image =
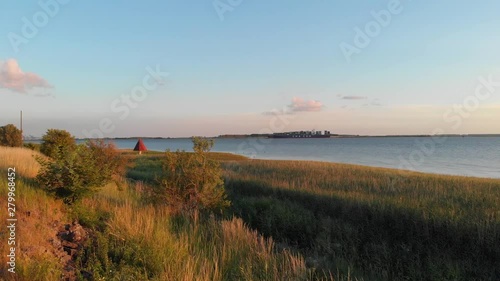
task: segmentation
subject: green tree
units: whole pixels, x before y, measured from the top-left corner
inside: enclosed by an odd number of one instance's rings
[[[42,138],[42,143],[40,149],[42,153],[52,158],[58,157],[58,152],[63,149],[67,150],[71,150],[76,148],[76,144],[75,139],[70,133],[64,130],[54,129],[49,129],[46,134]]]
[[[22,133],[16,126],[12,124],[9,124],[2,127],[0,127],[0,145],[5,146],[15,147],[19,147],[22,146]]]
[[[52,159],[37,158],[37,161],[42,165],[36,179],[40,186],[57,197],[63,199],[65,203],[72,204],[84,197],[91,195],[97,191],[112,180],[114,175],[123,170],[124,162],[112,144],[107,144],[103,141],[95,142],[90,141],[84,144],[78,145],[71,149],[65,146],[60,146]]]
[[[208,158],[208,153],[213,145],[213,140],[209,140],[195,137],[193,140],[194,153],[182,151],[171,152],[167,150],[162,167],[162,174],[159,180],[159,185],[153,188],[153,193],[157,199],[168,204],[174,212],[191,213],[196,210],[204,211],[207,210],[211,211],[222,210],[230,204],[226,197],[221,169],[218,162]]]

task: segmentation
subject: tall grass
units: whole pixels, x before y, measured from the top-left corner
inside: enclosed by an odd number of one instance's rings
[[[6,169],[11,167],[15,167],[18,174],[25,177],[30,178],[35,177],[40,167],[39,162],[35,161],[34,156],[44,157],[39,152],[24,148],[16,147],[10,147],[0,146],[0,169]]]
[[[317,271],[313,268],[302,268],[304,259],[291,258],[295,255],[288,250],[289,246],[281,244],[275,244],[272,238],[268,235],[268,245],[265,247],[264,239],[261,235],[254,231],[242,230],[246,229],[242,220],[230,216],[227,220],[221,222],[223,231],[229,234],[225,236],[229,242],[224,242],[223,257],[227,256],[227,253],[237,253],[232,255],[237,255],[241,256],[243,252],[253,253],[258,247],[250,247],[248,251],[248,245],[264,245],[259,248],[264,250],[263,257],[275,255],[278,253],[287,255],[278,259],[283,261],[282,269],[289,267],[296,268],[301,268],[307,272],[306,277],[307,280],[359,280],[351,276],[349,265],[346,266],[347,270],[345,274],[335,270],[335,278],[333,273]],[[141,190],[143,184],[156,184],[154,179],[161,171],[161,162],[159,157],[141,157],[135,157],[135,165],[129,171],[127,175],[132,179],[136,180]],[[295,280],[288,275],[276,275],[275,271],[267,272],[272,268],[268,262],[261,264],[255,262],[255,259],[249,259],[244,266],[239,264],[245,259],[239,258],[229,268],[233,271],[239,272],[238,268],[247,272],[245,268],[247,265],[256,270],[264,268],[264,274],[254,274],[251,279],[248,274],[244,275],[221,275],[227,280],[241,280],[238,278],[247,278],[242,280],[276,280],[283,278],[282,280]],[[309,225],[310,220],[298,221],[296,216],[287,221],[293,221],[297,227]],[[226,163],[234,163],[234,158],[224,158]],[[270,224],[276,226],[283,222],[276,221]],[[162,217],[155,213],[146,217]],[[197,223],[192,229],[200,229]],[[197,233],[196,231],[190,230],[186,233]],[[238,244],[247,248],[237,248]],[[123,215],[122,220],[130,216]],[[135,224],[141,225],[140,221]],[[220,267],[219,261],[216,266]],[[214,244],[211,242],[206,245]],[[234,229],[239,231],[230,231]],[[256,251],[262,253],[262,250]],[[218,260],[215,256],[213,259]]]
[[[76,218],[84,225],[90,228],[90,238],[75,262],[78,267],[78,273],[91,275],[96,280],[285,280],[307,280],[312,278],[313,272],[306,268],[304,258],[287,250],[278,250],[271,238],[265,238],[247,227],[241,219],[234,218],[223,220],[212,217],[183,217],[170,215],[167,209],[162,207],[154,207],[144,202],[140,193],[142,183],[130,184],[122,183],[120,189],[114,184],[107,185],[96,195],[68,208],[41,190],[37,189],[33,179],[39,168],[32,156],[35,152],[25,149],[0,148],[1,157],[0,168],[15,167],[18,172],[16,195],[16,203],[18,224],[16,229],[17,241],[17,255],[16,274],[12,275],[6,271],[6,255],[8,251],[6,243],[0,243],[1,258],[0,280],[59,280],[64,272],[63,265],[57,258],[51,241],[55,239],[58,227]],[[0,190],[7,190],[6,174],[1,174],[0,179]],[[6,202],[7,192],[0,192],[1,202]],[[8,233],[1,231],[0,236],[1,241],[6,241]],[[7,218],[5,212],[1,212],[0,219],[5,222]]]
[[[83,201],[87,210],[95,210],[112,214],[106,223],[106,228],[97,240],[98,244],[88,249],[86,256],[81,262],[82,267],[93,271],[100,277],[128,277],[137,280],[306,280],[311,272],[306,269],[304,259],[287,251],[275,251],[273,239],[265,239],[254,231],[249,230],[240,219],[235,218],[221,221],[212,217],[204,219],[196,217],[192,218],[172,217],[165,208],[155,208],[130,199],[136,197],[130,189],[119,191],[114,185],[109,185],[93,198]]]
[[[354,270],[382,280],[500,280],[500,203],[500,180],[433,175],[351,165],[300,161],[266,161],[254,160],[224,164],[227,186],[236,214],[264,234],[296,246],[309,256],[314,264],[334,270],[340,265],[346,265]]]

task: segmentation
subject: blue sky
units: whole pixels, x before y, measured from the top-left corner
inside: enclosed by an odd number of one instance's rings
[[[24,110],[26,135],[40,136],[49,128],[62,128],[81,138],[87,132],[101,132],[103,136],[181,136],[319,129],[348,134],[430,134],[438,128],[447,133],[500,133],[500,39],[498,35],[500,3],[492,1],[356,1],[251,1],[247,0],[189,1],[123,1],[119,2],[43,0],[37,1],[1,1],[0,8],[0,94],[3,98],[0,107],[0,125],[18,122],[19,110]],[[153,79],[154,90],[148,90],[144,99],[129,105],[121,99],[143,84],[147,67],[170,73],[161,83]],[[481,83],[479,77],[492,81],[487,97],[475,95],[475,90]],[[366,46],[355,45],[358,28],[370,40]],[[341,44],[348,44],[359,51],[346,59]],[[384,25],[372,14],[391,15]],[[36,32],[26,33],[26,21],[35,26]],[[369,26],[377,28],[367,36]],[[24,38],[22,43],[11,38]],[[398,6],[397,13],[389,9]]]

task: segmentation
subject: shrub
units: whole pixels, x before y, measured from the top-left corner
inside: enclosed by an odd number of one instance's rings
[[[88,143],[76,146],[74,150],[60,145],[54,159],[48,160],[39,157],[37,160],[41,165],[41,169],[37,177],[38,183],[45,189],[58,197],[63,199],[65,203],[72,204],[82,198],[95,193],[98,189],[112,180],[112,176],[123,169],[121,159],[112,144],[106,144],[103,142],[86,142]]]
[[[75,139],[70,133],[64,130],[54,129],[49,129],[45,135],[42,138],[43,141],[39,150],[44,154],[50,157],[54,158],[58,157],[59,150],[64,149],[71,150],[76,148],[76,144]]]
[[[0,127],[0,145],[4,146],[17,147],[21,147],[22,145],[22,132],[15,126],[11,124],[9,124],[2,127]]]
[[[102,140],[91,140],[87,141],[86,145],[93,160],[95,165],[94,170],[99,171],[100,176],[103,178],[103,181],[108,181],[114,176],[121,176],[125,174],[126,170],[126,159],[121,156],[114,143],[110,142],[106,142]]]
[[[168,204],[174,212],[178,212],[191,213],[196,210],[221,210],[230,205],[226,197],[221,169],[218,162],[208,159],[208,153],[213,145],[213,141],[200,138],[193,138],[193,145],[194,153],[190,153],[183,151],[172,152],[167,149],[162,168],[162,174],[159,180],[159,185],[154,188],[153,192],[156,198]]]

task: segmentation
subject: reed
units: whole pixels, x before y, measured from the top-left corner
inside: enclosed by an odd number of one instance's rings
[[[335,271],[338,264],[344,264],[360,276],[372,276],[384,280],[499,280],[500,270],[497,264],[500,254],[500,180],[436,175],[351,165],[304,161],[277,161],[251,160],[224,164],[226,183],[235,214],[242,217],[251,227],[257,229],[266,236],[294,245],[318,266]]]
[[[135,198],[135,189],[131,187],[121,191],[115,186],[109,185],[93,198],[84,200],[83,204],[87,210],[96,210],[96,212],[107,212],[111,214],[106,224],[106,228],[97,240],[98,245],[93,250],[89,250],[85,267],[98,273],[97,277],[106,277],[129,276],[139,280],[307,280],[311,273],[306,267],[303,258],[287,251],[276,251],[274,242],[247,228],[241,219],[218,220],[213,217],[202,218],[197,216],[192,218],[172,217],[167,209],[143,204],[129,198]],[[89,262],[92,255],[99,256],[96,260]],[[106,254],[98,254],[103,250]]]

